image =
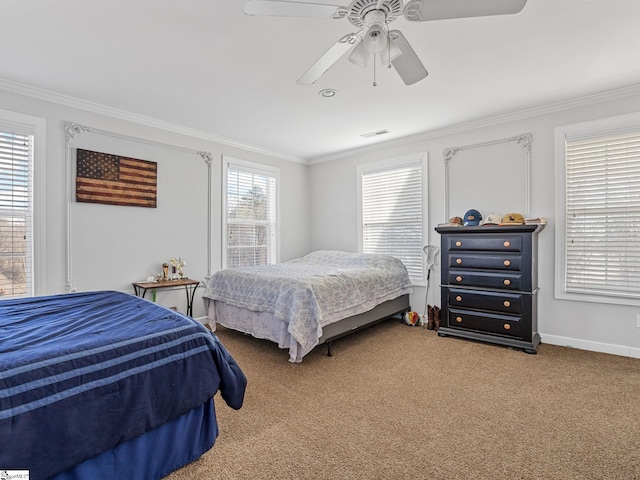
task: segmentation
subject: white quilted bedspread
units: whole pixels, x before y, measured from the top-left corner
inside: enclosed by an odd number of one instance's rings
[[[208,282],[203,298],[225,302],[230,305],[258,312],[268,312],[287,324],[289,333],[306,351],[316,345],[322,333],[322,327],[334,320],[367,311],[381,303],[410,292],[412,288],[406,269],[400,260],[387,255],[350,253],[339,251],[317,251],[298,259],[274,265],[230,268],[215,273]]]

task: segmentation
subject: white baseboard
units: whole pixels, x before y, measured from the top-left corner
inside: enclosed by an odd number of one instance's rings
[[[194,320],[196,320],[204,325],[208,324],[208,320],[207,316],[201,316],[203,317],[199,317],[195,318],[194,316]]]
[[[640,358],[640,348],[613,344],[609,344],[566,337],[544,334],[546,335],[541,335],[542,339],[542,343],[597,352],[635,358]]]

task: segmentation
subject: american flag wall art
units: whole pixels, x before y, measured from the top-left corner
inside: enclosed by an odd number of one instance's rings
[[[153,208],[157,208],[157,163],[148,161],[81,149],[77,149],[76,188],[76,202],[96,203]]]

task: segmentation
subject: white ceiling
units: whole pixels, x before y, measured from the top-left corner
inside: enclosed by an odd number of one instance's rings
[[[426,79],[406,87],[395,71],[377,67],[377,86],[373,86],[373,68],[361,69],[342,57],[314,86],[296,86],[295,80],[340,37],[357,29],[345,19],[253,17],[243,15],[244,0],[0,0],[0,77],[6,84],[15,82],[215,135],[224,140],[288,158],[307,160],[331,157],[342,152],[466,122],[628,86],[640,84],[640,32],[640,0],[529,0],[523,11],[516,15],[411,23],[399,17],[390,27],[402,31],[430,73]],[[391,133],[368,140],[359,135],[383,129]],[[322,98],[317,92],[328,87],[337,90],[335,98]],[[348,6],[350,0],[314,1]]]

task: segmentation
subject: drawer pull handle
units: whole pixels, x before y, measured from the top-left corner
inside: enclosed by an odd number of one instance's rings
[[[457,282],[461,282],[463,280],[461,276],[457,276],[456,279]]]
[[[504,266],[509,267],[511,264],[512,263],[508,260],[506,260],[503,262]]]
[[[507,324],[507,323],[503,325],[504,329],[506,330],[510,330],[511,328],[510,324]]]
[[[460,265],[462,263],[462,259],[458,258],[457,260],[456,258],[456,264]]]
[[[462,242],[460,241],[456,241],[455,244],[455,246],[459,247],[462,246]]]
[[[505,307],[509,308],[511,305],[512,304],[508,301],[504,301],[503,303],[504,307]]]
[[[457,302],[461,302],[462,301],[462,297],[460,296],[456,296],[455,299]]]
[[[464,320],[461,319],[463,318],[459,316],[455,318],[456,322],[460,323]]]
[[[505,286],[509,286],[511,283],[512,282],[508,279],[505,279],[503,283],[504,283]]]
[[[504,247],[510,247],[511,245],[512,244],[508,241],[506,241],[503,243]]]

